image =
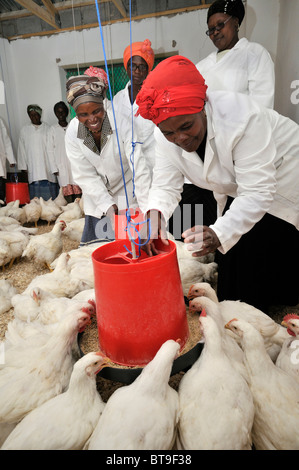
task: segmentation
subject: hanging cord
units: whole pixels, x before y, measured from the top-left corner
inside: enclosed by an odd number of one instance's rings
[[[125,192],[127,208],[126,211],[126,229],[131,242],[132,248],[132,252],[125,246],[126,250],[131,253],[134,258],[135,250],[134,245],[139,247],[139,257],[140,255],[140,248],[148,242],[150,238],[150,232],[147,241],[142,244],[139,233],[137,229],[140,225],[148,222],[148,220],[140,223],[136,223],[132,222],[132,220],[129,207],[129,203],[125,179],[122,159],[120,147],[119,138],[116,122],[115,112],[114,107],[110,80],[106,54],[103,36],[103,33],[98,2],[98,0],[95,0],[95,2],[98,20],[101,38],[104,57],[105,66],[107,75],[108,84],[111,100],[112,109],[115,126],[118,148],[120,160],[123,181]],[[133,111],[132,114],[132,153],[130,157],[132,163],[133,173],[133,195],[135,191],[134,175],[135,177],[133,153],[134,154],[135,147],[138,142],[133,142]],[[131,0],[130,1],[130,36],[131,58],[131,98],[132,96],[132,52],[131,29]],[[137,233],[138,243],[134,240],[131,233],[131,228]],[[132,103],[132,97],[131,100]]]
[[[80,73],[79,69],[78,52],[78,47],[77,40],[75,20],[74,11],[73,0],[72,1],[72,13],[73,25],[73,29],[75,34],[76,48],[77,68],[77,72],[79,76]]]

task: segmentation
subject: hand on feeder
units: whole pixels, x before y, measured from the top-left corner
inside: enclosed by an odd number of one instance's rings
[[[149,256],[153,256],[159,254],[159,252],[156,248],[155,244],[155,240],[159,238],[165,245],[169,244],[167,237],[166,224],[163,216],[158,210],[152,210],[147,213],[148,222],[143,225],[140,231],[141,239],[141,243],[145,243],[147,240],[147,243],[141,247]]]
[[[187,251],[193,251],[192,256],[197,257],[203,256],[210,253],[214,252],[221,244],[216,234],[213,230],[206,226],[199,226],[195,226],[183,232],[182,236],[185,240],[184,241],[187,245]]]

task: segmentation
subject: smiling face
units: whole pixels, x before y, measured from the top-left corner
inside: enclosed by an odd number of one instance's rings
[[[167,140],[175,144],[184,150],[188,152],[196,151],[203,140],[207,129],[207,123],[205,111],[203,110],[200,112],[195,114],[175,116],[162,121],[158,126],[161,131]]]
[[[238,20],[235,16],[230,18],[228,14],[222,13],[216,13],[210,17],[208,23],[208,29],[211,30],[219,25],[223,24],[226,20],[224,27],[219,31],[216,30],[209,36],[212,41],[219,51],[230,49],[238,42]]]
[[[79,105],[76,111],[76,114],[79,121],[94,134],[98,134],[101,132],[103,121],[105,116],[105,112],[103,104],[91,102],[83,103]]]

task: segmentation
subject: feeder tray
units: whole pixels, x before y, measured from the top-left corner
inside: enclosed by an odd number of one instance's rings
[[[143,369],[142,367],[123,368],[119,366],[115,367],[107,366],[101,370],[98,374],[99,377],[115,382],[122,383],[128,385],[132,383],[139,376]],[[203,347],[203,343],[197,343],[194,347],[184,354],[180,356],[174,360],[171,372],[171,376],[172,376],[180,372],[185,372],[191,367],[201,354]],[[78,345],[81,358],[84,356],[84,352],[82,350],[81,345],[84,332],[78,334]]]

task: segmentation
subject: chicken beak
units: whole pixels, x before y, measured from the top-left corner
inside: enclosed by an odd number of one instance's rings
[[[225,324],[224,328],[229,329],[231,329],[231,322],[235,321],[238,319],[234,318],[232,319],[227,323]]]
[[[189,289],[187,296],[187,298],[191,300],[195,297],[193,293],[192,295],[192,290],[194,286],[194,284],[192,284]]]
[[[283,326],[287,328],[288,328],[289,324],[288,326],[287,322],[283,321],[281,323],[282,327]]]

